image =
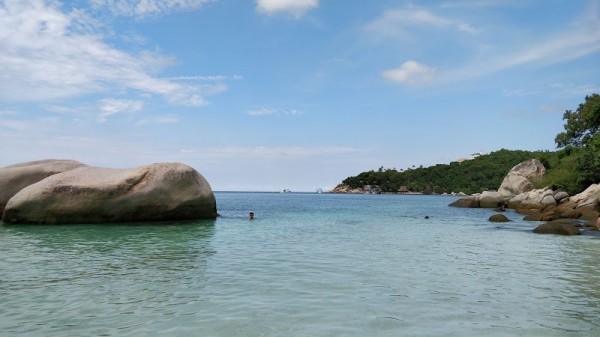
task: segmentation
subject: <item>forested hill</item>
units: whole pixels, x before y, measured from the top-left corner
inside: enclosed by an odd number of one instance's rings
[[[545,151],[529,152],[531,151],[509,150],[503,149],[498,151],[469,160],[447,164],[440,164],[429,167],[410,168],[405,170],[386,169],[382,167],[375,171],[363,172],[356,176],[346,178],[341,184],[354,188],[361,188],[365,185],[377,185],[384,192],[397,192],[405,187],[411,192],[434,193],[439,194],[443,193],[462,192],[469,194],[480,192],[484,190],[497,189],[510,169],[521,162],[534,158],[540,159],[547,167],[551,157],[555,157],[556,153]]]

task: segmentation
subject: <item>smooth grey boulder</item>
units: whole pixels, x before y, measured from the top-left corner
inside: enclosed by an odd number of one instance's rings
[[[499,192],[491,191],[483,191],[479,197],[479,201],[481,209],[482,208],[496,208],[504,204],[504,200],[502,196]]]
[[[85,166],[85,164],[71,160],[61,160],[50,159],[21,163],[0,168],[0,215],[2,214],[8,201],[12,197],[25,187],[36,183],[50,176]]]
[[[554,196],[555,192],[549,188],[545,188],[541,189],[537,189],[522,193],[512,198],[508,202],[508,207],[513,209],[522,208],[538,209],[542,209],[548,206],[556,206],[557,202]]]
[[[131,169],[115,169],[91,167],[83,167],[54,175],[23,189],[9,200],[4,211],[3,219],[4,223],[35,223],[40,224],[83,223],[138,222],[201,219],[213,219],[217,217],[215,197],[209,184],[200,173],[186,165],[178,163],[159,163]]]
[[[566,200],[569,196],[569,195],[567,192],[563,191],[556,191],[554,194],[554,198],[557,202],[561,202]]]
[[[590,207],[600,211],[600,184],[592,184],[584,191],[574,196],[570,197],[570,201],[574,202],[578,204],[577,208]]]
[[[518,195],[524,192],[532,191],[534,181],[543,177],[546,173],[546,169],[540,161],[536,159],[531,159],[514,166],[505,177],[498,190],[499,193],[506,197],[510,197]]]

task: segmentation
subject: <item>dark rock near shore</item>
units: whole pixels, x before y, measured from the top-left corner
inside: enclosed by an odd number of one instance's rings
[[[495,214],[491,216],[490,216],[488,220],[491,222],[509,222],[510,220],[503,214]]]
[[[469,208],[478,208],[480,207],[479,202],[480,201],[476,199],[471,197],[466,197],[468,198],[462,198],[455,201],[449,205],[450,207]]]
[[[479,203],[481,208],[496,208],[501,206],[504,205],[504,200],[502,196],[499,192],[485,191],[484,190],[479,197]]]
[[[176,163],[161,163],[130,169],[114,169],[91,167],[82,167],[54,175],[22,189],[8,201],[3,216],[3,221],[7,223],[35,223],[39,224],[78,223],[136,222],[183,220],[208,218],[213,220],[217,215],[215,198],[208,182],[195,170],[187,165]]]
[[[569,235],[580,235],[581,233],[577,227],[579,222],[575,220],[565,219],[560,219],[545,223],[539,226],[533,230],[534,233],[541,234],[546,234]]]

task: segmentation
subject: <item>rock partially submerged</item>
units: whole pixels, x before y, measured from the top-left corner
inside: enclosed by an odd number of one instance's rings
[[[556,220],[545,223],[539,226],[533,230],[534,233],[541,234],[546,234],[569,235],[580,235],[581,233],[577,227],[577,223],[575,221],[567,219],[559,219],[561,220]]]
[[[60,160],[50,159],[21,163],[0,168],[0,215],[2,214],[7,203],[12,197],[25,187],[36,183],[50,176],[85,166],[83,163],[71,160]]]
[[[564,191],[555,191],[548,187],[540,189],[532,189],[534,181],[543,177],[545,170],[540,161],[530,160],[516,166],[508,173],[498,191],[488,191],[455,201],[449,205],[454,207],[495,208],[502,210],[506,207],[514,210],[518,213],[525,215],[524,220],[529,221],[547,221],[547,223],[535,229],[536,233],[556,232],[558,234],[568,235],[579,234],[574,232],[571,226],[582,226],[594,230],[600,229],[600,184],[594,184],[581,193],[571,197]],[[493,216],[488,220],[492,221]]]
[[[91,167],[82,167],[54,175],[22,189],[8,201],[3,216],[3,221],[7,223],[37,223],[41,224],[78,223],[135,222],[181,220],[213,218],[217,216],[215,198],[210,186],[203,176],[189,166],[178,163],[161,163],[130,169],[114,169]]]
[[[466,197],[468,198],[462,198],[455,201],[448,206],[454,207],[465,208],[478,208],[480,207],[479,200],[471,197]]]
[[[491,216],[490,216],[488,220],[491,222],[509,222],[510,220],[503,214],[495,214]]]

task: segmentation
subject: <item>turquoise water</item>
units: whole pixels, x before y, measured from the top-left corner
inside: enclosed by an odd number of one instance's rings
[[[437,196],[298,194],[294,193],[216,193],[220,217],[215,221],[137,225],[0,226],[0,336],[514,336],[600,336],[600,239],[596,236],[565,237],[530,233],[537,224],[524,222],[515,213],[507,213],[513,221],[507,224],[488,223],[489,210],[448,208],[454,198]],[[257,215],[253,222],[246,218],[251,210]]]

